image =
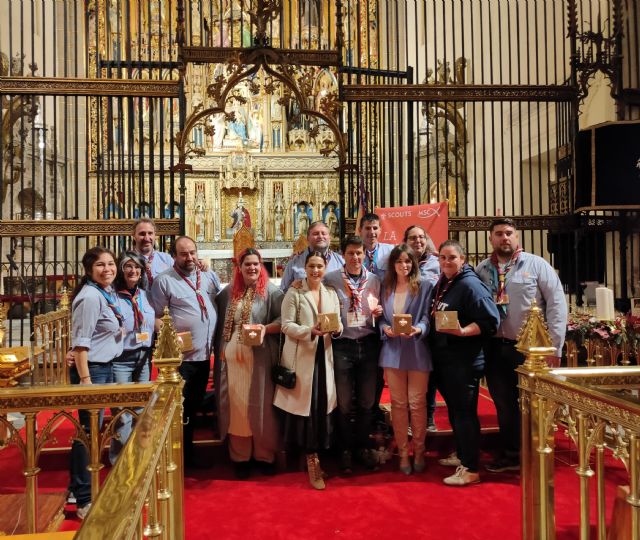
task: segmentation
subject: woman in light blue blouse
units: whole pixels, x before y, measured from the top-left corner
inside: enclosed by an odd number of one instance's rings
[[[118,297],[118,301],[123,316],[125,333],[123,353],[113,360],[113,375],[115,383],[147,382],[150,378],[150,362],[152,350],[152,339],[156,324],[155,311],[148,301],[147,286],[146,264],[143,258],[135,252],[127,251],[120,254],[117,263],[118,271],[113,285]],[[129,438],[132,428],[132,415],[125,411],[120,417],[116,427],[115,435],[111,440],[109,457],[112,464],[116,461],[120,451]]]
[[[112,284],[116,276],[116,265],[114,253],[104,248],[96,247],[87,251],[82,260],[85,273],[75,290],[72,306],[72,350],[70,356],[74,360],[70,375],[72,383],[82,385],[113,383],[113,360],[122,353],[124,340],[124,320]],[[78,518],[84,519],[91,505],[91,477],[87,467],[89,460],[87,449],[77,439],[72,443],[70,470],[70,490],[76,498]],[[79,410],[79,419],[85,430],[89,433],[89,411]]]
[[[413,470],[421,473],[425,467],[425,441],[427,421],[426,396],[429,374],[432,369],[431,355],[425,338],[429,330],[428,300],[432,287],[431,281],[421,278],[415,253],[405,244],[400,244],[391,251],[381,293],[383,315],[380,324],[383,343],[379,363],[384,369],[391,396],[392,425],[400,457],[400,471],[408,475],[412,470],[409,454],[408,433],[409,417],[411,423],[414,455]],[[396,334],[393,329],[393,314],[410,314],[412,318],[412,326],[408,333]]]

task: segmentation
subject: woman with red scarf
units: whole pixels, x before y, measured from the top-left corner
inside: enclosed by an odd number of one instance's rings
[[[279,353],[280,311],[283,295],[279,288],[271,284],[260,254],[256,249],[248,248],[240,254],[235,264],[232,282],[215,298],[219,315],[215,336],[215,385],[218,402],[218,420],[221,439],[228,435],[229,454],[234,464],[236,478],[243,479],[250,475],[250,461],[253,456],[263,474],[273,474],[275,470],[274,463],[279,440],[279,430],[273,404],[274,388],[271,378],[271,367],[278,361]],[[253,346],[245,344],[243,325],[254,325],[253,329],[260,334],[260,344]]]
[[[155,311],[149,302],[146,291],[147,286],[146,263],[142,256],[132,251],[125,251],[119,257],[117,263],[117,274],[113,284],[123,319],[124,340],[123,353],[113,360],[113,375],[115,383],[149,382],[150,378],[150,364],[152,349],[152,338],[156,323]],[[132,428],[132,415],[124,411],[116,427],[116,436],[111,439],[109,458],[112,465],[116,461],[120,451],[129,438]]]

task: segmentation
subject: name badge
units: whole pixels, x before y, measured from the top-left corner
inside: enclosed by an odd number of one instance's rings
[[[362,327],[366,326],[366,319],[365,314],[361,311],[348,311],[347,314],[347,327]]]
[[[136,333],[136,343],[143,343],[149,340],[149,333],[147,332],[138,332],[140,333]]]
[[[494,300],[497,305],[505,305],[509,304],[509,298],[508,294],[505,293],[498,299],[497,295],[494,295]]]

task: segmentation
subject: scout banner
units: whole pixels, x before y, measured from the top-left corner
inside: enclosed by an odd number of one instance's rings
[[[444,202],[391,208],[376,208],[375,213],[380,216],[382,233],[378,240],[383,243],[398,244],[402,242],[405,229],[412,225],[417,225],[423,227],[431,237],[436,247],[448,238],[448,202]]]

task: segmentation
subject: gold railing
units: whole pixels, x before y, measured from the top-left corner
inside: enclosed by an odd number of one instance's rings
[[[58,310],[34,317],[34,333],[35,347],[42,353],[37,355],[34,364],[34,382],[48,385],[57,384],[68,384],[69,380],[65,357],[67,351],[70,347],[71,329],[71,319],[70,300],[66,288],[62,293]]]
[[[81,386],[65,385],[18,387],[0,390],[0,427],[6,428],[6,443],[15,445],[21,453],[23,472],[26,482],[26,528],[29,533],[42,532],[37,530],[39,457],[44,447],[55,440],[55,428],[63,420],[71,424],[73,432],[71,437],[87,447],[92,490],[92,507],[76,538],[103,538],[107,529],[111,538],[158,537],[181,539],[183,535],[182,388],[184,384],[178,372],[182,357],[170,316],[166,313],[156,346],[154,362],[159,371],[156,383]],[[106,443],[114,436],[116,424],[123,413],[137,415],[134,408],[145,406],[128,441],[101,488],[100,481],[101,455]],[[12,412],[24,414],[25,426],[23,430],[16,429],[5,417]],[[89,412],[90,430],[86,431],[71,411],[80,409]],[[100,411],[107,407],[119,410],[100,430]],[[49,411],[47,422],[38,423],[38,415]]]
[[[576,471],[580,485],[580,520],[579,531],[581,540],[590,538],[590,509],[591,483],[595,481],[597,539],[607,539],[607,524],[605,490],[605,457],[608,453],[623,462],[628,473],[627,509],[619,514],[629,518],[614,519],[615,531],[608,538],[640,540],[640,401],[637,396],[640,385],[640,368],[623,366],[607,367],[548,369],[544,357],[553,353],[550,340],[539,309],[534,306],[519,339],[518,347],[527,357],[524,365],[518,369],[522,426],[521,481],[522,496],[523,536],[525,540],[550,540],[555,538],[554,481],[555,430],[561,428],[577,450],[578,464]]]
[[[103,539],[107,530],[110,539],[123,539],[148,537],[180,540],[184,537],[183,504],[182,392],[183,381],[178,372],[182,357],[176,334],[166,309],[163,324],[157,343],[154,361],[159,370],[158,385],[117,462],[107,478],[101,491],[94,502],[77,535],[76,539]]]

